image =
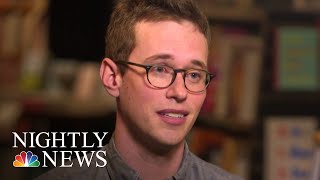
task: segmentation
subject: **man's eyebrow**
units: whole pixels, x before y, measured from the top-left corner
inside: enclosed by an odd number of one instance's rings
[[[172,55],[168,54],[157,54],[153,55],[145,59],[146,64],[147,63],[150,63],[150,61],[157,60],[165,60],[174,59]],[[207,66],[202,61],[195,59],[194,59],[190,62],[194,65],[198,66],[202,69],[207,69]]]
[[[203,69],[207,69],[207,67],[202,61],[198,60],[192,60],[192,62],[191,60],[192,64],[199,66]]]
[[[173,57],[169,54],[157,54],[153,55],[145,59],[145,62],[149,62],[150,61],[160,59],[158,60],[162,59],[160,60],[167,59],[173,59]]]

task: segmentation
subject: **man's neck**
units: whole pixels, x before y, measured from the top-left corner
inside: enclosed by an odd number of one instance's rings
[[[175,175],[179,168],[183,158],[184,150],[184,142],[182,142],[176,146],[175,146],[160,154],[156,152],[153,152],[148,148],[137,142],[134,138],[130,136],[130,134],[122,131],[120,132],[116,130],[114,136],[115,145],[122,158],[128,165],[128,166],[137,171],[141,178],[144,180],[153,179],[151,180],[161,179],[165,179]]]

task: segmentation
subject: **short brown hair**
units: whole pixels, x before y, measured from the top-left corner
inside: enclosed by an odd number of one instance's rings
[[[193,0],[118,0],[114,10],[111,16],[110,22],[107,30],[106,39],[106,43],[105,56],[113,60],[122,60],[127,61],[129,56],[134,48],[135,46],[135,26],[138,22],[145,21],[152,22],[156,22],[168,20],[171,20],[179,22],[183,20],[187,20],[194,24],[197,29],[206,37],[208,42],[210,41],[210,35],[209,24],[205,15],[201,11]]]

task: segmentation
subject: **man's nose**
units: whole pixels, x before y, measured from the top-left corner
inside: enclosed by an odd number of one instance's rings
[[[184,74],[182,73],[177,73],[176,77],[174,81],[168,88],[167,95],[166,93],[167,98],[174,98],[177,102],[181,102],[185,100],[187,98],[188,92],[188,91],[185,86],[184,78]]]

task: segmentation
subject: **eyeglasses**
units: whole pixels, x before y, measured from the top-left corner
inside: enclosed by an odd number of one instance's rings
[[[184,84],[187,90],[191,92],[198,93],[203,92],[209,84],[211,80],[215,77],[215,74],[210,73],[207,71],[200,69],[175,69],[169,66],[165,65],[144,65],[131,62],[123,61],[115,61],[116,64],[125,65],[131,65],[144,68],[146,70],[147,78],[148,82],[154,87],[159,88],[166,88],[170,86],[174,82],[176,77],[179,72],[183,73]]]

